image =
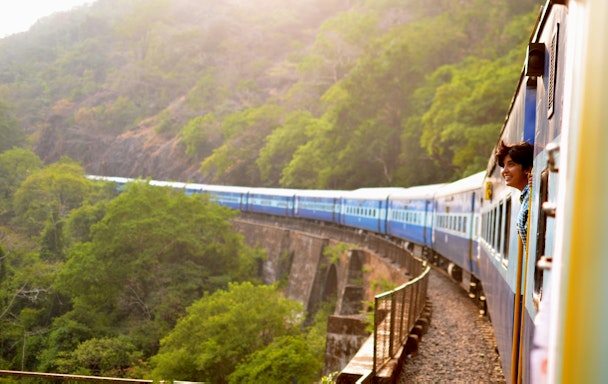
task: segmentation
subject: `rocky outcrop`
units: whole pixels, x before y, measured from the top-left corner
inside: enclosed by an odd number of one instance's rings
[[[86,173],[97,175],[198,182],[204,182],[202,174],[198,170],[201,163],[186,156],[183,143],[177,137],[169,138],[155,132],[154,128],[142,123],[137,129],[129,131],[117,136],[96,132],[82,130],[61,128],[51,121],[41,133],[35,148],[36,153],[48,164],[56,161],[63,156],[67,156],[81,163]]]

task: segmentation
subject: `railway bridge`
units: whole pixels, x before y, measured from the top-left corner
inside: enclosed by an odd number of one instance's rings
[[[234,223],[236,229],[243,234],[247,243],[265,249],[268,257],[263,266],[262,276],[267,284],[286,278],[286,296],[302,303],[309,313],[314,313],[323,302],[336,303],[334,314],[329,317],[325,358],[325,374],[340,372],[336,380],[337,384],[356,383],[392,383],[399,372],[402,361],[412,344],[416,347],[418,338],[428,324],[429,314],[426,301],[426,285],[429,268],[416,258],[401,244],[396,244],[376,234],[306,220],[247,213],[241,213]],[[119,382],[142,383],[151,381],[27,372],[0,371],[0,377],[4,376],[44,381],[59,380],[74,382]],[[362,311],[373,309],[374,332],[371,337]]]
[[[374,365],[374,357],[378,358],[370,346],[364,346],[374,341],[366,328],[363,312],[366,306],[372,309],[377,295],[403,285],[420,275],[423,270],[421,262],[402,246],[391,242],[379,235],[318,222],[248,213],[242,213],[234,223],[238,231],[243,234],[248,244],[265,249],[268,253],[262,272],[265,283],[273,283],[287,277],[286,296],[302,303],[309,313],[314,313],[322,302],[328,301],[336,304],[334,314],[329,317],[325,365],[325,374],[344,370],[348,365],[354,371],[338,382],[354,382]],[[399,326],[401,337],[387,334],[387,341],[404,342],[418,317],[404,320],[412,324]],[[398,367],[398,363],[394,361],[382,372],[388,379]],[[426,303],[426,289],[419,304],[419,313]],[[376,323],[388,323],[386,313],[382,319],[376,319]],[[400,350],[402,345],[388,346],[384,349]],[[393,325],[393,318],[391,324],[384,327],[387,333],[393,332],[386,327]],[[384,351],[392,357],[396,354]]]

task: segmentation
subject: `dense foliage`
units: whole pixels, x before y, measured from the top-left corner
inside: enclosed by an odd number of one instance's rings
[[[204,4],[194,0],[99,0],[90,5],[42,20],[28,32],[0,40],[0,103],[0,130],[3,146],[16,145],[27,134],[37,154],[46,162],[58,160],[63,154],[83,162],[85,169],[103,174],[212,182],[234,185],[335,188],[421,184],[455,179],[482,169],[505,116],[525,55],[525,47],[541,0],[467,0],[463,1],[375,0],[345,2],[336,0],[220,0]],[[18,120],[21,131],[12,129]]]
[[[322,368],[321,360],[313,354],[302,332],[302,305],[283,298],[275,286],[254,286],[250,283],[230,284],[228,291],[218,291],[211,295],[207,295],[188,308],[188,313],[162,341],[159,353],[154,359],[156,367],[153,375],[159,378],[172,379],[184,378],[194,381],[221,383],[270,382],[282,383],[294,381],[301,382],[313,382],[318,376]]]
[[[16,148],[0,153],[0,201],[3,208],[0,223],[0,368],[34,370],[141,378],[149,373],[148,359],[157,353],[160,341],[186,312],[186,308],[204,295],[227,287],[230,282],[257,282],[263,253],[245,246],[242,237],[231,228],[232,211],[214,204],[204,195],[189,196],[178,190],[150,186],[147,182],[132,183],[117,197],[114,185],[88,180],[80,166],[67,158],[45,167],[32,152]]]

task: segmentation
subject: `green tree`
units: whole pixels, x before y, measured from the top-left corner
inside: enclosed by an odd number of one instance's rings
[[[211,155],[213,149],[214,149],[220,144],[221,136],[220,132],[221,123],[217,121],[216,117],[212,114],[201,116],[191,119],[181,130],[180,136],[186,147],[186,154],[191,157],[198,158]]]
[[[294,382],[311,383],[319,378],[323,365],[311,351],[304,337],[284,336],[275,340],[265,348],[255,352],[247,358],[245,363],[239,364],[234,372],[228,376],[228,382],[232,384],[254,384],[258,383],[279,384]]]
[[[11,216],[13,212],[12,205],[13,196],[23,181],[33,172],[42,167],[42,161],[32,152],[28,150],[19,148],[13,148],[0,154],[0,216],[7,214]]]
[[[68,372],[85,375],[90,375],[112,377],[124,377],[128,375],[128,369],[136,364],[141,357],[141,352],[137,351],[136,348],[126,336],[119,336],[114,338],[102,337],[104,338],[92,338],[80,343],[74,351],[66,353],[65,357],[61,361],[59,368],[59,372]]]
[[[28,370],[35,370],[37,365],[36,358],[41,346],[41,341],[47,334],[51,324],[51,320],[60,310],[52,288],[53,282],[59,268],[59,264],[41,261],[37,253],[32,251],[35,247],[21,236],[11,233],[3,232],[2,241],[7,247],[0,246],[0,330],[0,346],[0,363],[5,369]]]
[[[24,142],[25,136],[19,128],[19,122],[11,115],[8,107],[1,102],[0,103],[0,153],[9,149],[15,146],[21,146]]]
[[[89,333],[98,337],[114,337],[120,334],[128,335],[132,343],[147,357],[157,352],[159,339],[172,327],[188,306],[207,292],[226,287],[228,282],[256,278],[260,253],[245,246],[241,235],[232,229],[230,220],[234,215],[233,211],[211,202],[203,195],[188,196],[183,191],[153,186],[145,182],[135,182],[128,185],[126,191],[100,209],[106,213],[101,220],[93,224],[89,234],[81,234],[82,238],[91,238],[89,242],[75,244],[70,250],[66,264],[59,274],[55,288],[72,301],[73,308],[53,330],[60,340],[69,340],[64,335],[76,332],[73,338],[79,342]],[[65,351],[49,344],[45,356],[46,368],[58,366]],[[77,212],[83,215],[86,222],[94,222],[100,212],[86,210]],[[71,346],[64,341],[62,345]]]
[[[322,188],[331,184],[329,179],[330,173],[327,171],[328,165],[332,161],[330,155],[333,148],[333,143],[328,136],[328,132],[332,129],[331,125],[324,119],[315,119],[306,125],[304,133],[307,137],[307,141],[296,149],[287,165],[282,169],[280,183],[281,187],[298,188]]]
[[[215,149],[212,155],[206,158],[201,164],[201,171],[210,176],[215,181],[219,181],[234,185],[260,185],[260,176],[256,161],[263,146],[266,136],[282,123],[283,107],[269,104],[258,108],[249,108],[244,111],[235,113],[223,120],[222,127],[222,133],[226,140],[223,145]]]
[[[232,283],[227,291],[218,291],[203,298],[188,308],[188,313],[162,341],[159,353],[152,360],[156,366],[153,372],[155,378],[201,381],[210,381],[214,383],[227,383],[229,375],[251,354],[266,347],[282,336],[298,336],[301,332],[301,325],[303,320],[302,305],[284,298],[275,286],[256,286],[248,282],[240,284]],[[292,351],[299,348],[296,342]],[[301,359],[308,360],[308,356]]]
[[[43,254],[50,258],[63,258],[65,248],[67,244],[63,232],[64,222],[71,211],[83,204],[95,188],[93,182],[84,177],[84,172],[81,166],[66,158],[59,162],[30,174],[23,182],[15,193],[14,198],[15,217],[13,221],[24,229],[26,233],[32,236],[42,235],[42,242]]]
[[[450,73],[450,80],[437,88],[430,107],[421,119],[423,130],[421,141],[429,155],[442,165],[454,169],[454,174],[459,177],[470,175],[484,168],[487,164],[487,158],[501,127],[501,119],[505,114],[513,91],[507,85],[515,83],[521,69],[515,54],[510,54],[495,62],[471,58],[458,65],[446,68]]]
[[[291,112],[286,118],[283,125],[277,128],[266,138],[264,147],[260,151],[259,157],[256,162],[260,170],[261,179],[265,186],[278,186],[284,169],[289,163],[300,146],[305,145],[310,138],[310,130],[308,126],[317,122],[309,112],[301,111]]]
[[[80,208],[73,210],[67,220],[67,229],[70,239],[73,243],[88,242],[92,240],[90,232],[92,225],[102,220],[106,212],[107,201],[103,200],[93,204],[85,203]]]

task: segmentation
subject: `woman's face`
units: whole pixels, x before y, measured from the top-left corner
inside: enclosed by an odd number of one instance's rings
[[[523,190],[528,183],[528,172],[522,169],[522,165],[515,162],[511,159],[510,155],[507,155],[504,160],[504,167],[501,173],[502,177],[505,179],[506,185],[519,189],[520,191]]]

